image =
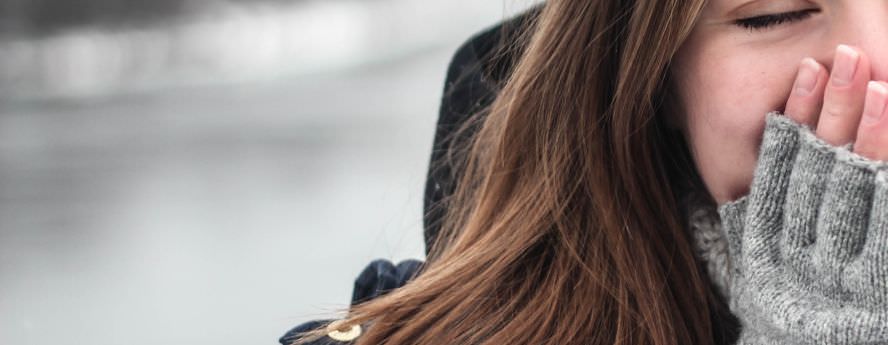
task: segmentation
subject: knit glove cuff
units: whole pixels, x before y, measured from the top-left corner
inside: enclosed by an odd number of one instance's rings
[[[821,140],[808,128],[777,112],[766,114],[766,126],[753,181],[748,195],[729,203],[720,205],[718,210],[728,239],[731,259],[730,307],[743,323],[742,343],[863,344],[888,342],[888,171],[886,164],[854,154],[850,146],[836,147]]]

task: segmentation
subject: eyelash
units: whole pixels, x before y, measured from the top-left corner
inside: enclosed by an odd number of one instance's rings
[[[776,26],[785,22],[789,23],[805,19],[809,17],[814,13],[820,11],[817,9],[809,9],[807,10],[765,15],[742,19],[735,20],[735,24],[750,30],[764,30],[772,26]]]

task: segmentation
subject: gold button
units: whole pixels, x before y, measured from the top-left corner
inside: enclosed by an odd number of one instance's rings
[[[327,336],[335,340],[344,342],[353,340],[360,336],[362,332],[362,327],[358,324],[352,325],[348,330],[342,331],[342,320],[341,320],[330,323],[327,327],[328,332]]]

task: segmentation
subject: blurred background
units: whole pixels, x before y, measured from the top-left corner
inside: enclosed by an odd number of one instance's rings
[[[533,5],[533,0],[0,0],[0,344],[21,345],[80,344],[273,344],[288,329],[309,319],[327,317],[349,302],[354,277],[373,258],[422,258],[422,206],[423,188],[447,63],[458,46],[469,36]]]

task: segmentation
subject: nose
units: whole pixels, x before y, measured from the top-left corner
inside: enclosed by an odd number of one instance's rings
[[[828,54],[829,68],[831,69],[832,52],[838,44],[846,44],[856,46],[865,52],[869,58],[871,65],[871,79],[875,80],[888,81],[888,1],[880,0],[848,0],[833,2],[838,4],[832,9],[830,38],[828,42],[833,43],[823,52]]]

